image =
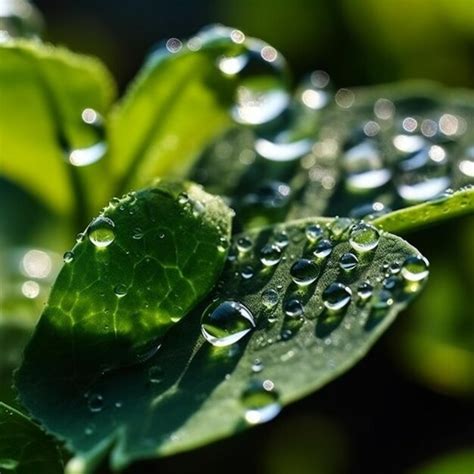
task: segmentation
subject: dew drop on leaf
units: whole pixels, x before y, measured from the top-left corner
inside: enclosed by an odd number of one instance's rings
[[[277,305],[279,299],[279,295],[277,291],[273,289],[269,288],[262,293],[262,303],[267,309],[271,309]]]
[[[88,227],[87,232],[89,239],[97,248],[104,248],[110,245],[114,241],[115,237],[115,230],[114,232],[115,225],[113,221],[109,218],[102,216],[100,216],[93,221]]]
[[[245,306],[238,302],[232,301],[224,301],[222,302],[216,302],[207,307],[202,316],[201,321],[201,331],[205,339],[213,345],[217,347],[221,347],[228,346],[235,343],[240,340],[255,327],[255,323],[253,315]]]
[[[281,249],[275,244],[267,244],[260,250],[260,259],[264,266],[273,266],[279,263],[281,256]]]
[[[350,252],[347,252],[342,255],[340,259],[339,264],[340,268],[346,271],[348,271],[352,270],[356,267],[358,263],[358,259],[356,255]]]
[[[407,280],[412,282],[416,282],[420,281],[424,279],[428,276],[429,272],[429,264],[427,260],[421,256],[415,255],[407,258],[404,262],[401,268],[401,273],[403,277]]]
[[[311,224],[306,227],[305,232],[307,239],[312,242],[316,242],[324,235],[324,231],[322,227],[318,224]]]
[[[343,284],[338,282],[334,282],[327,287],[324,291],[322,295],[322,299],[324,304],[327,309],[335,311],[341,310],[347,306],[351,302],[352,293],[351,289]]]
[[[324,258],[328,257],[331,253],[333,249],[333,246],[330,240],[324,239],[320,241],[319,241],[315,248],[313,253],[316,257],[321,259]]]
[[[74,253],[72,251],[68,251],[63,255],[63,259],[65,263],[71,263],[74,259]]]
[[[290,269],[290,274],[292,279],[297,285],[302,286],[306,286],[312,284],[317,278],[319,276],[320,270],[319,266],[310,260],[306,259],[299,259],[294,263]]]
[[[349,241],[352,248],[358,252],[365,252],[370,251],[376,248],[379,242],[380,236],[379,231],[374,227],[368,224],[364,223],[360,223],[354,225],[351,230]]]
[[[281,404],[279,400],[279,394],[275,387],[274,383],[270,380],[266,380],[262,381],[252,381],[242,394],[241,398],[241,402],[245,410],[245,419],[248,423],[253,425],[267,422],[274,418],[281,410]]]

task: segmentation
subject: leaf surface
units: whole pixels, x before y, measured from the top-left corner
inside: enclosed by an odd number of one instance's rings
[[[292,222],[236,236],[223,273],[215,289],[203,303],[167,333],[159,350],[143,364],[106,373],[91,384],[83,384],[74,372],[72,339],[66,333],[58,339],[44,319],[28,347],[17,380],[22,402],[52,432],[64,439],[86,465],[96,459],[98,445],[105,452],[111,449],[111,464],[118,469],[137,459],[168,455],[193,448],[235,433],[253,424],[274,417],[281,407],[316,390],[345,371],[361,358],[396,316],[421,289],[427,274],[427,263],[412,246],[394,235],[382,233],[377,241],[377,231],[370,226],[354,227],[348,219],[333,220],[320,218]],[[55,341],[55,351],[46,351],[53,337]],[[103,403],[98,407],[89,403],[99,397]],[[219,340],[211,344],[209,334]],[[326,240],[331,240],[330,255]],[[407,265],[415,257],[415,266]],[[359,251],[363,245],[367,251]],[[58,404],[62,415],[58,416]]]
[[[63,49],[31,41],[17,40],[4,42],[0,46],[0,70],[1,106],[0,121],[1,138],[0,157],[2,175],[18,184],[57,213],[67,215],[75,209],[85,215],[102,204],[107,192],[106,172],[107,168],[101,154],[92,156],[92,146],[103,146],[101,132],[84,122],[82,115],[84,110],[92,109],[100,114],[105,114],[114,96],[115,87],[109,73],[98,60],[72,53]],[[89,158],[97,158],[97,162],[88,166],[74,166],[69,163],[75,157],[84,158],[84,150],[89,150]],[[83,150],[82,155],[77,155],[78,150]],[[75,149],[76,155],[70,155]]]

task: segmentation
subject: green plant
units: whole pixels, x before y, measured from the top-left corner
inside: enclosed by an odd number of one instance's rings
[[[428,260],[399,236],[419,228],[474,211],[473,139],[474,98],[471,92],[446,90],[434,84],[418,83],[331,92],[326,73],[315,72],[290,97],[288,72],[280,53],[264,42],[246,37],[239,31],[217,26],[205,30],[184,44],[175,38],[151,55],[135,82],[113,108],[114,83],[99,62],[34,41],[7,38],[0,46],[1,126],[6,132],[2,145],[2,174],[38,199],[47,210],[47,226],[36,229],[38,241],[52,249],[64,249],[64,242],[79,231],[75,246],[64,254],[64,263],[26,349],[15,379],[20,402],[15,409],[2,405],[0,413],[0,468],[28,472],[30,459],[37,455],[45,473],[62,468],[62,457],[67,458],[27,415],[64,443],[74,457],[66,464],[69,473],[90,472],[109,452],[111,467],[121,469],[133,461],[187,450],[273,418],[285,405],[321,387],[355,364],[401,311],[420,292],[428,277]],[[7,299],[0,334],[17,352],[33,327],[39,308]],[[21,255],[29,284],[22,291],[28,296],[40,291],[41,269],[54,263],[45,251]],[[13,429],[32,451],[26,458],[7,434]],[[1,362],[7,375],[17,364],[18,352]],[[6,402],[17,404],[7,382],[2,388]]]

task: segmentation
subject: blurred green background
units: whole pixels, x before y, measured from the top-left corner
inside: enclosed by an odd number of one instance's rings
[[[424,294],[410,310],[401,315],[395,325],[357,367],[319,392],[287,408],[274,422],[197,451],[135,466],[128,473],[170,473],[223,472],[277,474],[396,474],[473,474],[474,458],[469,449],[474,444],[474,318],[470,295],[474,286],[474,220],[466,218],[410,236],[409,240],[431,260],[432,276]],[[45,39],[80,52],[96,55],[106,63],[117,79],[122,90],[140,67],[146,54],[159,42],[169,37],[189,37],[206,24],[219,22],[239,28],[247,34],[264,39],[282,52],[287,59],[296,81],[311,70],[322,69],[328,71],[336,87],[367,85],[413,78],[426,78],[457,87],[474,87],[474,0],[194,0],[168,2],[155,0],[39,0],[34,2],[46,19]],[[15,228],[15,216],[21,208],[23,217],[31,205],[19,195],[15,206],[9,206],[8,222]],[[3,194],[12,197],[12,189]]]

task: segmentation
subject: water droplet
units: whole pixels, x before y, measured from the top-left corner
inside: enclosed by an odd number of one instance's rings
[[[164,374],[163,369],[159,366],[153,365],[155,366],[151,366],[148,370],[148,379],[150,383],[155,384],[160,384],[163,379]]]
[[[264,368],[264,366],[261,360],[259,359],[255,359],[252,365],[252,372],[255,373],[260,373]]]
[[[136,240],[139,240],[143,238],[144,234],[142,229],[138,227],[133,230],[132,238]]]
[[[360,223],[354,225],[351,230],[350,237],[349,241],[352,248],[358,252],[365,252],[370,251],[376,248],[378,244],[380,239],[380,235],[378,230],[374,227],[368,224],[364,223]]]
[[[362,300],[366,300],[370,298],[371,297],[373,292],[373,288],[371,284],[368,282],[362,282],[364,283],[360,284],[357,290],[358,295]]]
[[[115,286],[114,291],[115,295],[120,298],[125,296],[126,295],[128,290],[126,285],[124,284],[119,284]]]
[[[246,266],[241,270],[240,274],[243,279],[251,279],[254,275],[254,271],[253,267],[250,266]]]
[[[232,76],[238,75],[239,83],[237,89],[235,105],[231,111],[232,117],[239,123],[250,125],[258,125],[269,122],[279,116],[288,106],[290,99],[287,89],[284,71],[285,67],[283,60],[275,49],[259,41],[254,40],[246,43],[243,51],[236,55],[219,58],[218,66],[222,73]]]
[[[92,108],[87,108],[82,111],[81,116],[82,122],[94,130],[96,141],[91,145],[81,148],[76,148],[70,151],[66,155],[67,161],[74,166],[82,167],[90,165],[97,162],[103,158],[107,151],[107,144],[104,139],[105,134],[103,120],[100,114]]]
[[[260,259],[262,263],[266,266],[273,266],[279,263],[281,256],[281,249],[275,244],[267,244],[260,250]]]
[[[67,263],[71,263],[74,259],[74,253],[72,251],[68,251],[64,253],[63,258],[64,262]]]
[[[237,244],[237,249],[241,252],[245,252],[249,251],[252,247],[253,243],[251,239],[247,237],[242,237],[237,240],[236,246]]]
[[[270,288],[265,290],[264,291],[261,296],[262,296],[262,304],[268,309],[270,309],[276,306],[278,302],[279,298],[279,296],[278,292]]]
[[[283,309],[285,314],[291,318],[298,318],[302,316],[304,312],[304,308],[301,302],[297,299],[289,299],[284,302]]]
[[[222,302],[216,302],[212,304],[204,311],[201,321],[201,331],[206,340],[216,347],[222,347],[231,345],[243,338],[247,334],[255,327],[255,322],[252,314],[245,306],[238,302],[232,301],[226,301]]]
[[[293,280],[297,285],[302,286],[306,286],[312,284],[317,278],[319,276],[320,270],[319,266],[310,260],[306,259],[299,259],[294,263],[290,269],[290,274]]]
[[[283,248],[287,247],[289,243],[289,238],[286,232],[282,231],[275,235],[275,243],[278,247]]]
[[[90,411],[93,412],[99,412],[103,409],[104,403],[104,401],[102,395],[98,394],[91,394],[88,398],[88,406]]]
[[[340,310],[344,308],[350,303],[352,295],[351,289],[343,284],[338,282],[334,282],[327,287],[324,291],[322,295],[323,302],[326,307],[331,310],[336,311]]]
[[[415,255],[413,256],[407,257],[402,266],[401,271],[402,276],[407,280],[412,282],[416,282],[420,281],[424,279],[428,276],[429,272],[429,264],[426,258],[420,255]]]
[[[87,232],[89,239],[97,248],[104,248],[110,245],[114,241],[115,237],[114,229],[115,225],[113,221],[108,217],[100,216],[93,221],[88,227]]]
[[[339,262],[340,268],[346,271],[349,271],[353,269],[357,266],[358,262],[358,260],[357,256],[352,253],[348,252],[342,255]]]
[[[306,227],[305,232],[307,239],[312,242],[316,242],[324,235],[324,231],[322,227],[318,224],[311,224]]]
[[[305,138],[300,140],[290,141],[285,140],[285,135],[278,134],[271,140],[264,138],[258,138],[255,142],[255,150],[260,156],[271,161],[285,162],[292,161],[300,158],[311,151],[313,141]]]
[[[281,410],[281,405],[279,401],[279,394],[275,388],[274,383],[270,380],[265,380],[263,381],[253,381],[242,394],[241,401],[245,411],[245,419],[248,423],[253,425],[267,422],[274,418]]]
[[[228,248],[229,246],[229,242],[227,238],[225,237],[221,237],[220,236],[219,241],[217,248],[220,253],[221,253],[225,252]]]
[[[350,190],[356,192],[363,192],[381,187],[391,179],[392,175],[391,171],[384,166],[381,153],[379,149],[372,140],[365,140],[345,152],[342,163],[346,173],[346,187]]]
[[[312,253],[318,258],[324,258],[328,257],[331,253],[333,249],[333,247],[331,241],[326,239],[322,239],[324,240],[319,241],[315,248],[314,252]]]

